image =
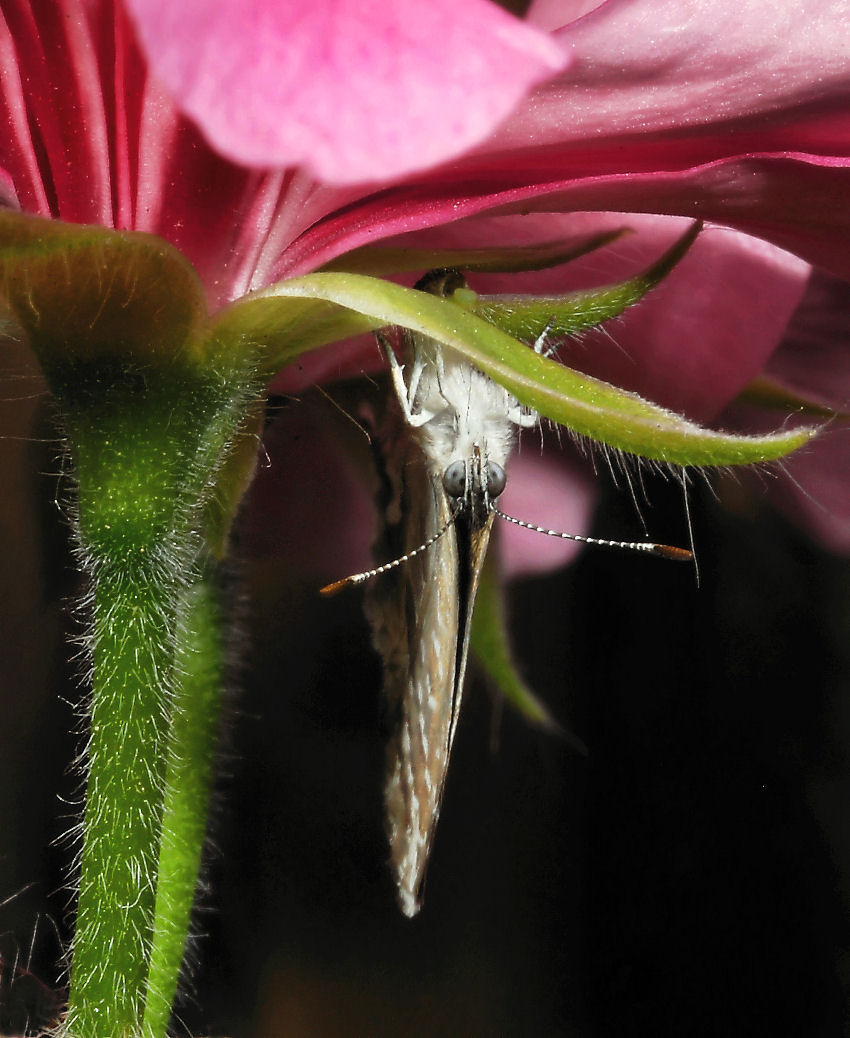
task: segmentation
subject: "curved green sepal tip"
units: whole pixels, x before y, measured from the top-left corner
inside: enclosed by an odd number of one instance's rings
[[[265,395],[259,395],[245,403],[246,412],[239,427],[233,433],[224,450],[221,463],[215,475],[214,485],[209,486],[210,492],[203,504],[203,526],[205,543],[215,559],[223,559],[227,552],[231,529],[241,501],[253,480],[257,465],[258,448],[265,418]]]
[[[321,333],[311,336],[310,330],[334,328],[334,334],[347,327],[349,334],[385,325],[398,325],[430,337],[457,351],[513,393],[521,402],[578,434],[631,454],[676,465],[711,466],[742,465],[776,460],[803,445],[819,431],[809,427],[755,436],[731,434],[705,429],[674,413],[598,379],[582,374],[538,354],[487,321],[446,299],[357,274],[318,273],[280,283],[232,307],[226,316],[232,335],[241,322],[251,327],[251,334],[270,344],[264,363],[272,371],[326,340]],[[307,310],[312,318],[307,337],[301,335],[296,317]]]
[[[207,819],[218,744],[227,638],[218,577],[207,569],[183,597],[180,639],[176,647],[174,672],[176,677],[164,781],[164,791],[156,893],[142,1032],[146,1038],[165,1037],[184,957],[207,829]]]
[[[628,308],[638,302],[665,278],[685,254],[696,239],[701,229],[701,223],[693,224],[663,255],[640,274],[617,284],[555,296],[480,296],[472,310],[514,337],[528,341],[534,340],[544,332],[555,339],[583,331],[620,315]]]

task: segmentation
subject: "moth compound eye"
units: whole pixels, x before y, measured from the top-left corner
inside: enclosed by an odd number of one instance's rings
[[[492,462],[488,462],[486,466],[487,488],[488,495],[492,498],[496,498],[501,495],[505,488],[506,484],[506,474],[504,469],[499,464]]]
[[[466,464],[462,461],[455,461],[446,469],[443,475],[443,485],[444,489],[449,496],[453,498],[461,498],[465,495],[466,489]]]

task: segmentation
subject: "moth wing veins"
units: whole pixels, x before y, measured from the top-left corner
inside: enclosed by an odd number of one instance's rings
[[[457,709],[455,690],[457,667],[458,609],[458,551],[456,534],[452,527],[430,548],[373,581],[366,594],[366,614],[372,628],[374,645],[383,660],[383,692],[390,733],[387,749],[384,798],[386,826],[390,847],[390,860],[402,912],[411,917],[420,909],[427,865],[442,798]],[[384,532],[377,552],[392,558],[429,539],[450,517],[449,501],[418,446],[410,441],[403,426],[390,443],[385,461],[388,478],[398,497],[386,503]]]

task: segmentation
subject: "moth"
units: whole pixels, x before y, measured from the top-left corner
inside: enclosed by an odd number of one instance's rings
[[[410,918],[421,909],[426,870],[442,803],[447,771],[461,708],[473,610],[495,516],[546,534],[682,558],[692,553],[656,544],[612,542],[547,530],[503,514],[496,504],[506,485],[506,467],[519,430],[537,425],[539,416],[453,350],[432,339],[405,331],[401,335],[401,361],[388,340],[378,336],[388,360],[395,405],[382,432],[380,509],[384,526],[377,553],[390,561],[321,589],[327,594],[347,585],[371,581],[365,608],[383,664],[383,689],[390,725],[384,792],[386,827],[400,908]],[[433,270],[414,287],[447,297],[466,283],[456,270]],[[533,346],[539,352],[544,349],[545,332]]]

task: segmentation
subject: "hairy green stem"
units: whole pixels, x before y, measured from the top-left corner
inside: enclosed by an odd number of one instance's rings
[[[162,371],[100,361],[77,365],[58,382],[77,476],[78,533],[81,561],[92,582],[92,682],[87,793],[66,1034],[79,1038],[164,1038],[185,946],[205,829],[217,703],[212,703],[220,678],[219,621],[200,571],[205,563],[204,524],[212,513],[231,511],[238,497],[220,485],[224,461],[231,455],[256,393],[250,367],[210,372],[177,363]]]
[[[194,895],[197,885],[207,825],[208,808],[219,730],[224,640],[222,633],[222,617],[215,578],[209,573],[188,591],[185,616],[177,657],[178,688],[174,706],[166,776],[153,941],[150,954],[150,968],[142,1031],[145,1036],[165,1035],[184,957]]]
[[[140,558],[101,561],[95,568],[92,709],[88,751],[89,769],[79,893],[67,1031],[76,1038],[101,1038],[137,1035],[152,935],[169,717],[171,707],[176,593],[174,569],[141,553]]]

